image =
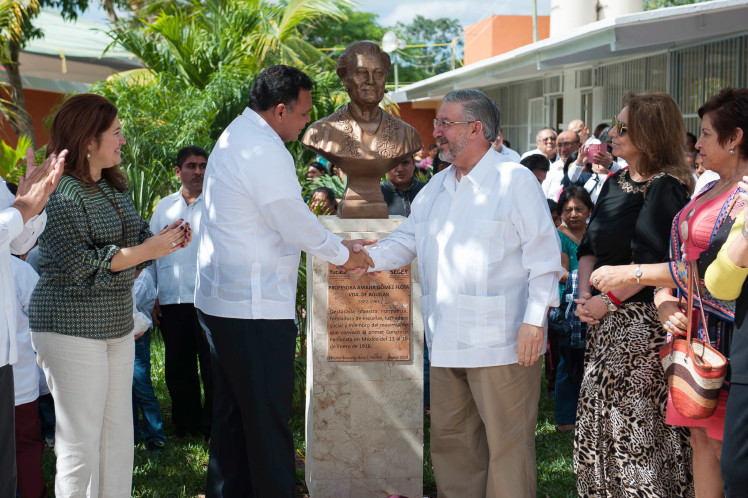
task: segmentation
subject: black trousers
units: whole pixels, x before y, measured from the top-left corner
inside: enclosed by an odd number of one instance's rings
[[[748,497],[748,385],[732,383],[727,402],[721,458],[721,471],[726,498]]]
[[[190,303],[182,304],[161,305],[161,329],[165,346],[165,379],[172,401],[172,420],[179,435],[187,433],[210,435],[211,430],[213,406],[213,384],[210,351],[205,332],[200,325],[194,305]],[[200,378],[201,376],[205,395],[204,406],[201,400]],[[200,375],[198,375],[198,358],[200,365]]]
[[[15,409],[14,382],[12,365],[0,366],[0,497],[15,497],[17,483],[15,437]]]
[[[233,497],[276,498],[293,497],[295,486],[295,467],[293,437],[289,424],[294,384],[294,359],[297,330],[292,320],[250,320],[215,317],[198,311],[201,322],[206,331],[211,350],[215,395],[214,414],[207,482],[206,498]]]

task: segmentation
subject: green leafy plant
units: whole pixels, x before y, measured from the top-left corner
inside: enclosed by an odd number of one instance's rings
[[[32,140],[23,134],[18,140],[16,147],[12,147],[4,141],[0,140],[0,176],[6,180],[14,183],[18,183],[18,177],[25,172],[25,159],[26,149],[32,147]]]
[[[321,187],[326,187],[331,189],[335,193],[335,197],[339,199],[341,198],[345,190],[346,186],[340,178],[336,176],[325,175],[320,177],[316,178],[310,182],[310,187],[312,190]]]

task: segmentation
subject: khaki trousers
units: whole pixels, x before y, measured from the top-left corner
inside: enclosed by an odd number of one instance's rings
[[[541,361],[537,361],[532,367],[526,367],[516,364],[476,368],[431,368],[431,450],[439,498],[482,498],[486,497],[531,498],[536,496],[536,484],[535,430],[541,382]]]

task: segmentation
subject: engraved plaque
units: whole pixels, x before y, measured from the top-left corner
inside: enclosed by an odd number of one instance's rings
[[[410,312],[411,308],[410,265],[375,275],[366,275],[358,280],[350,280],[344,271],[338,270],[335,265],[328,264],[328,300],[327,323],[328,342],[327,357],[328,361],[410,361]]]

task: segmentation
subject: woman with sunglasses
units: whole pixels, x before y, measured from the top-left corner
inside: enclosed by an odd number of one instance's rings
[[[740,195],[739,179],[748,169],[748,89],[727,88],[707,101],[697,112],[702,119],[700,135],[696,145],[704,167],[717,173],[720,178],[706,185],[673,220],[671,234],[671,257],[668,263],[657,265],[628,266],[599,268],[591,276],[593,284],[604,293],[612,289],[623,289],[636,280],[634,272],[638,273],[642,284],[662,287],[655,298],[660,320],[666,332],[681,335],[686,329],[686,311],[670,289],[675,288],[685,295],[687,288],[686,260],[696,259],[699,276],[700,304],[706,313],[707,324],[699,323],[699,339],[706,338],[727,357],[729,357],[736,301],[716,299],[704,285],[705,270],[715,258],[744,207],[745,202]],[[717,409],[710,418],[699,420],[689,419],[678,414],[670,401],[667,410],[667,423],[689,427],[693,458],[694,484],[698,496],[722,496],[723,485],[720,475],[720,457],[724,428],[728,389],[726,384],[721,393]],[[694,301],[699,303],[698,293]]]
[[[577,489],[580,496],[629,496],[692,497],[691,456],[686,430],[665,424],[667,387],[657,351],[666,344],[666,334],[659,322],[654,300],[654,289],[641,282],[604,294],[590,288],[590,276],[595,268],[605,265],[660,263],[668,259],[668,234],[673,217],[686,203],[693,185],[692,173],[684,161],[684,123],[676,102],[666,93],[627,94],[620,113],[614,117],[610,133],[614,155],[627,161],[628,169],[617,171],[603,184],[587,230],[578,249],[578,270],[579,298],[576,315],[589,324],[584,364],[584,372],[578,405],[575,442],[574,466],[577,476]]]

